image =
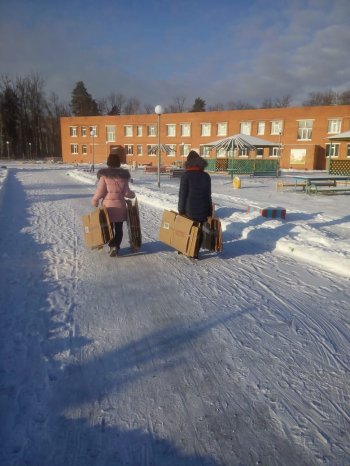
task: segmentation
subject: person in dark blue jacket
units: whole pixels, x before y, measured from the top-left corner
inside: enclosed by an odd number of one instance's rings
[[[185,171],[181,176],[180,183],[178,205],[178,212],[192,220],[201,223],[206,222],[207,218],[212,215],[212,205],[211,182],[210,175],[204,171],[208,163],[195,151],[193,150],[188,153],[187,160],[184,165]],[[195,258],[198,258],[198,254],[202,240],[202,232],[200,229],[200,239],[198,243],[198,250]]]

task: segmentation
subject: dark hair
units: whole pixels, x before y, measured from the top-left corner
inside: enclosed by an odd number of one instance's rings
[[[121,164],[126,163],[126,151],[124,147],[122,146],[114,146],[116,147],[111,147],[110,154],[111,155],[117,155],[119,159],[119,163]],[[107,163],[108,165],[108,162]]]

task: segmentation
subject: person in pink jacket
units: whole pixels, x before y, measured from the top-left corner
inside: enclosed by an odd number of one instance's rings
[[[109,243],[110,250],[109,253],[111,257],[115,257],[119,251],[123,236],[123,223],[127,218],[127,214],[125,198],[135,198],[135,193],[129,187],[129,183],[130,175],[129,171],[120,167],[121,160],[125,160],[125,149],[120,146],[115,151],[110,153],[107,160],[107,168],[100,169],[97,173],[98,182],[95,193],[91,201],[92,205],[97,207],[102,199],[103,207],[106,207],[108,212],[110,221],[112,225],[113,237]]]

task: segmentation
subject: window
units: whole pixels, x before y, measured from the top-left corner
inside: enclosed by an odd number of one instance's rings
[[[87,135],[87,129],[84,125],[82,128],[81,126],[81,135],[82,137],[86,137]]]
[[[127,137],[132,137],[133,135],[133,127],[130,125],[126,125],[128,126],[124,126],[124,136]]]
[[[312,134],[313,120],[299,120],[298,123],[298,128],[297,139],[300,140],[311,140],[312,136]]]
[[[190,144],[186,144],[182,143],[180,146],[180,155],[183,157],[187,156],[191,149],[191,145]]]
[[[341,131],[341,119],[332,119],[328,120],[328,133],[340,133]]]
[[[71,126],[70,129],[70,136],[73,137],[77,137],[77,127],[75,126]]]
[[[265,133],[265,121],[259,121],[258,123],[257,134],[260,135],[264,135]]]
[[[78,154],[78,145],[76,144],[71,144],[70,146],[71,150],[71,154],[75,154],[74,155]]]
[[[151,137],[155,137],[156,135],[156,125],[148,125],[147,128],[147,135]]]
[[[249,122],[241,122],[240,127],[240,133],[243,134],[250,135],[251,133],[251,122],[247,121]]]
[[[186,124],[180,124],[181,132],[181,136],[184,137],[189,137],[191,134],[191,125],[188,123],[184,123]]]
[[[96,126],[90,126],[89,130],[90,136],[95,137],[99,136],[98,135],[98,127]]]
[[[116,127],[111,125],[107,125],[106,128],[106,141],[109,142],[115,142],[115,131]]]
[[[339,149],[339,144],[335,144],[334,143],[330,144],[326,144],[326,157],[330,157],[328,156],[334,157],[338,157]]]
[[[87,146],[88,145],[84,144],[80,147],[82,147],[82,153],[83,155],[87,155]]]
[[[217,125],[217,136],[227,136],[227,122],[219,122]]]
[[[264,156],[263,155],[264,149],[262,148],[258,148],[257,146],[256,151],[256,157],[260,158]]]
[[[204,145],[200,146],[200,155],[203,157],[209,157],[210,155],[211,146],[207,146]]]
[[[293,147],[290,151],[290,165],[305,165],[306,163],[306,156],[307,156],[305,148],[300,149],[293,149]]]
[[[142,126],[137,126],[137,136],[140,137],[142,136]]]
[[[242,148],[239,148],[238,151],[238,156],[240,157],[247,158],[249,155],[249,149],[246,147]]]
[[[134,155],[133,154],[133,145],[127,144],[125,146],[126,154],[130,156]]]
[[[220,158],[226,158],[227,156],[227,152],[225,148],[219,148],[221,149],[217,150],[217,157]]]
[[[156,156],[157,152],[157,147],[153,145],[149,144],[147,146],[147,151],[148,155],[152,157]]]
[[[170,151],[166,154],[170,157],[175,157],[176,155],[176,145],[174,144],[170,144],[169,146],[168,144],[169,150]]]
[[[142,145],[137,145],[137,154],[138,156],[142,156],[143,154]]]
[[[274,147],[270,148],[269,155],[271,157],[278,157],[279,155],[279,147],[277,146],[278,147]]]
[[[347,147],[347,157],[350,157],[350,144],[348,144]]]
[[[176,135],[176,125],[174,124],[167,124],[166,127],[166,135],[169,137],[175,137]]]
[[[209,123],[201,123],[201,136],[211,136],[211,124]]]
[[[283,123],[281,120],[277,120],[275,121],[271,121],[271,135],[279,135],[281,132],[282,134],[283,127]]]

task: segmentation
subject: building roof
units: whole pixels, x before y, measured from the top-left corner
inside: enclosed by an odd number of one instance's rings
[[[329,139],[336,140],[350,140],[350,131],[347,131],[336,135],[330,136]]]
[[[249,135],[243,134],[239,134],[233,135],[207,144],[205,145],[212,146],[217,149],[224,148],[227,150],[233,149],[234,147],[245,148],[253,149],[259,147],[275,147],[277,144],[274,142],[269,141]]]

